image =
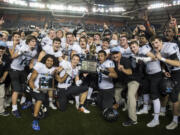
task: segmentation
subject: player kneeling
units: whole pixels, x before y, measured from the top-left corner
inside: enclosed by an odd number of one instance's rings
[[[63,68],[63,70],[56,74],[56,79],[58,82],[58,92],[57,96],[59,105],[59,109],[62,111],[65,111],[66,107],[67,99],[68,101],[67,97],[72,96],[79,96],[77,95],[81,94],[81,100],[83,100],[84,101],[80,102],[79,109],[79,111],[86,113],[90,113],[90,111],[85,108],[83,104],[85,100],[87,95],[88,87],[84,85],[80,85],[82,84],[82,80],[79,79],[79,73],[77,65],[78,65],[80,59],[78,55],[76,55],[76,54],[72,56],[71,61],[72,62],[64,61],[60,64]],[[73,81],[75,78],[75,84],[77,85],[73,85]]]
[[[50,55],[46,55],[43,59],[42,62],[44,63],[37,62],[33,69],[34,69],[30,78],[29,83],[30,88],[33,89],[32,96],[32,97],[36,99],[36,102],[34,106],[34,111],[33,115],[34,119],[32,123],[32,128],[37,131],[40,130],[39,122],[38,119],[39,119],[38,116],[40,109],[41,105],[46,101],[48,101],[48,90],[52,90],[53,86],[53,76],[55,71],[62,70],[62,69],[54,67],[55,60],[54,56]]]

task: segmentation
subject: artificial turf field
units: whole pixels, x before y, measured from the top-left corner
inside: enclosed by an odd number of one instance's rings
[[[0,135],[180,135],[180,127],[172,131],[168,131],[165,129],[165,125],[169,124],[171,120],[171,116],[170,111],[167,115],[167,117],[160,117],[160,121],[161,123],[162,124],[157,127],[153,128],[147,128],[146,125],[152,118],[152,115],[142,115],[138,116],[138,124],[130,127],[123,127],[122,124],[123,121],[126,120],[127,114],[127,112],[122,112],[119,108],[118,113],[119,111],[119,117],[118,121],[111,123],[107,122],[102,118],[100,110],[96,107],[92,106],[88,106],[88,109],[92,112],[89,114],[85,114],[76,110],[74,105],[68,104],[68,108],[67,108],[66,112],[55,111],[53,110],[49,110],[48,115],[49,116],[45,118],[41,120],[40,119],[40,124],[41,130],[39,131],[33,131],[31,127],[32,119],[31,109],[24,110],[20,110],[22,117],[23,118],[18,119],[14,117],[11,115],[7,117],[4,117],[0,116]],[[12,109],[8,108],[8,112]]]

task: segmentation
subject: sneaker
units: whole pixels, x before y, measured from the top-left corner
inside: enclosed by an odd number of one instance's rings
[[[154,120],[154,119],[146,125],[148,126],[146,127],[155,127],[159,125],[159,120]]]
[[[29,101],[22,104],[22,110],[24,110],[30,107],[31,107],[32,103],[33,102]]]
[[[173,130],[178,127],[178,123],[177,123],[173,121],[168,125],[167,124],[166,129],[169,130]]]
[[[20,101],[20,105],[24,105],[22,104],[26,103],[26,101],[21,99]]]
[[[125,102],[123,109],[122,107],[122,111],[126,111],[127,109],[127,104]]]
[[[3,111],[5,112],[0,113],[1,116],[9,116],[9,113],[7,111]]]
[[[12,111],[12,115],[16,117],[17,118],[21,118],[21,116],[18,110],[14,110],[16,111]]]
[[[86,109],[86,108],[82,106],[82,107],[79,108],[79,111],[87,114],[91,112],[90,111]]]
[[[38,120],[33,120],[32,125],[33,130],[38,131],[40,130],[40,128]]]
[[[127,126],[132,126],[137,124],[137,121],[134,121],[130,119],[126,121],[121,124],[126,127]]]
[[[51,102],[49,102],[49,107],[54,110],[57,110],[57,107]]]
[[[71,104],[74,104],[74,101],[72,100],[67,101]]]
[[[138,115],[144,114],[148,114],[148,110],[142,109],[137,112],[135,113]]]

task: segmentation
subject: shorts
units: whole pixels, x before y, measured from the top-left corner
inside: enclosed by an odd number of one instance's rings
[[[26,72],[22,71],[15,70],[11,69],[10,73],[11,83],[13,91],[20,92],[24,92],[26,87],[25,85],[26,79]]]
[[[180,70],[176,71],[173,71],[171,74],[173,82],[174,81],[175,81],[175,85],[176,84],[172,92],[171,94],[170,92],[169,98],[170,96],[170,100],[174,103],[178,101],[178,97],[180,90]]]

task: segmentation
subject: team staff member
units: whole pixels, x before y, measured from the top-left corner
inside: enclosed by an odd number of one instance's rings
[[[4,101],[5,91],[5,86],[4,82],[8,74],[9,70],[10,63],[10,59],[8,55],[5,54],[6,50],[6,46],[7,47],[5,43],[6,42],[0,41],[0,72],[1,70],[0,75],[0,115],[3,116],[7,116],[10,114],[6,111],[5,111],[4,107],[4,103],[5,99]]]
[[[115,70],[118,75],[118,78],[113,80],[115,80],[115,98],[116,104],[114,104],[113,108],[116,109],[118,108],[120,104],[124,103],[125,107],[126,106],[125,99],[122,98],[121,95],[122,90],[124,90],[127,84],[128,80],[128,75],[131,75],[132,73],[131,65],[130,61],[131,60],[127,58],[122,56],[122,55],[119,48],[117,47],[115,47],[111,49],[112,57],[113,62],[114,60],[115,66]],[[126,110],[126,107],[125,108]]]
[[[128,115],[129,119],[127,121],[123,122],[123,126],[129,126],[137,124],[136,106],[136,98],[139,87],[142,82],[142,81],[144,74],[144,69],[145,67],[142,61],[138,61],[134,58],[131,58],[130,62],[131,64],[131,68],[132,74],[126,74],[127,78],[128,76],[128,81],[127,85],[128,89],[127,94],[127,99]],[[135,41],[134,41],[129,44],[130,48],[134,55],[138,55],[139,50],[139,46],[137,42]],[[120,68],[117,70],[123,71],[123,67],[121,68]]]

